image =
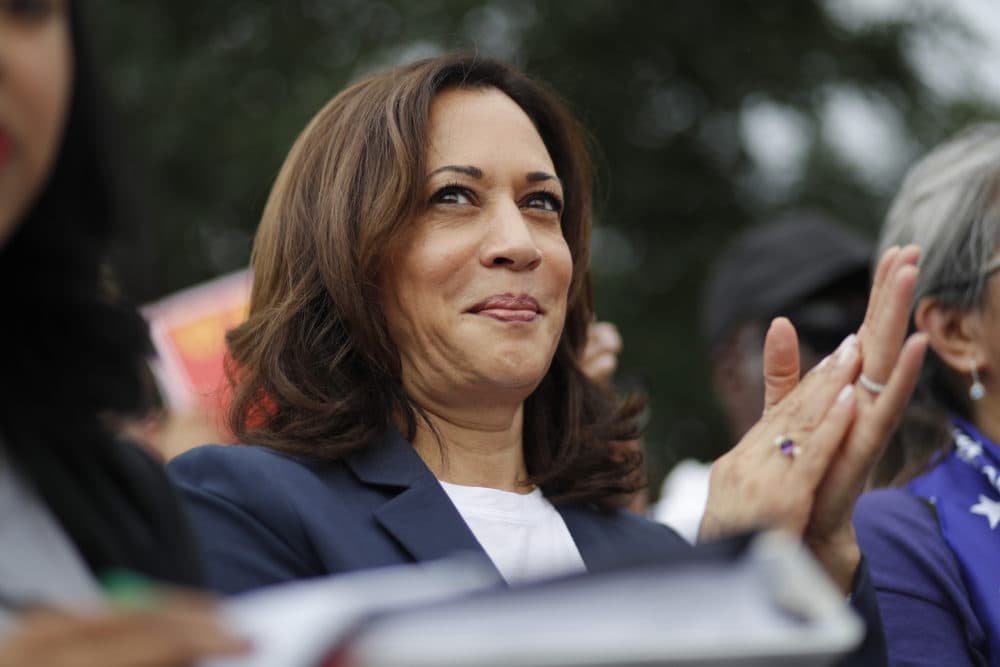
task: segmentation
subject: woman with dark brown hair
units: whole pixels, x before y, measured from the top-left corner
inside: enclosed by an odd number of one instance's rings
[[[584,375],[578,362],[592,313],[589,291],[591,166],[578,123],[549,90],[500,62],[452,54],[376,74],[345,90],[316,115],[293,146],[267,202],[253,252],[254,281],[249,320],[229,336],[235,392],[231,418],[234,433],[253,446],[199,448],[174,460],[170,468],[189,502],[213,586],[228,593],[299,578],[443,556],[463,549],[485,552],[508,582],[609,566],[638,557],[670,557],[687,546],[674,532],[614,507],[638,484],[638,460],[613,444],[638,437],[639,400],[617,402]],[[917,250],[896,248],[880,264],[867,324],[824,364],[799,382],[794,332],[786,319],[775,320],[767,342],[768,410],[742,442],[715,466],[702,539],[767,524],[801,535],[844,592],[865,590],[850,514],[863,481],[916,377],[923,348],[922,337],[901,346]],[[887,386],[878,396],[853,389],[863,362],[865,375]]]

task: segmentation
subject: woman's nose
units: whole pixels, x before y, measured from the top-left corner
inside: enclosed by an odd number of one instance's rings
[[[499,206],[488,221],[488,230],[481,249],[481,262],[488,267],[502,266],[516,271],[533,270],[542,262],[542,253],[535,240],[528,222],[515,202],[510,202]]]

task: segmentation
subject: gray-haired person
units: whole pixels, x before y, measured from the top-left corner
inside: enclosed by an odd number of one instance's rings
[[[892,665],[1000,665],[1000,491],[998,485],[1000,426],[1000,241],[1000,124],[976,125],[933,151],[910,170],[885,222],[880,239],[881,248],[917,242],[923,250],[911,325],[929,336],[930,348],[918,387],[876,475],[875,484],[890,486],[864,495],[854,514],[858,538],[873,572],[888,638]]]

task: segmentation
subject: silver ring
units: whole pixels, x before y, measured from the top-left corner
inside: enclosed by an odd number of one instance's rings
[[[858,379],[859,383],[867,390],[874,395],[878,395],[886,388],[886,384],[879,383],[869,378],[863,373],[861,373]]]
[[[797,458],[801,453],[801,447],[796,444],[794,440],[783,435],[779,435],[775,437],[774,442],[780,453],[785,456],[793,459]]]

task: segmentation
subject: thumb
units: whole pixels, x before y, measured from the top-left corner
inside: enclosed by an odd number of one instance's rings
[[[797,336],[794,327],[787,318],[779,317],[772,321],[765,338],[763,356],[763,372],[765,388],[764,413],[777,404],[797,386],[800,378],[799,355]]]

